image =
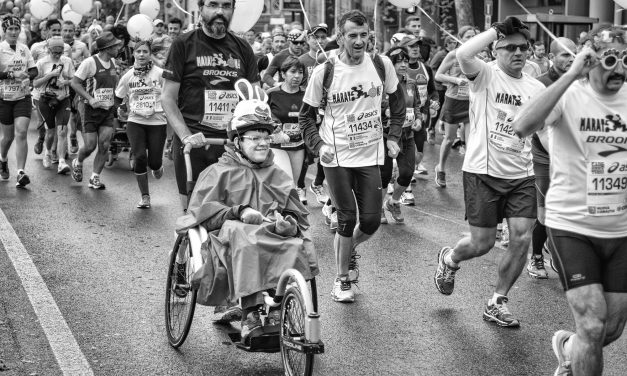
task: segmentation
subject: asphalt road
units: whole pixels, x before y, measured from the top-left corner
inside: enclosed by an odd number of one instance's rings
[[[356,303],[342,304],[331,301],[330,294],[335,271],[331,232],[325,227],[319,206],[309,192],[313,238],[318,252],[321,272],[318,281],[322,336],[327,351],[316,359],[315,370],[320,375],[552,375],[556,364],[549,340],[556,329],[573,329],[573,322],[556,275],[551,271],[549,280],[531,280],[524,272],[510,293],[510,309],[523,322],[520,329],[504,329],[485,322],[481,318],[485,303],[492,293],[498,261],[505,251],[497,247],[485,257],[462,264],[452,296],[439,295],[433,284],[437,253],[443,245],[452,245],[467,229],[464,223],[460,173],[450,173],[448,189],[438,189],[433,182],[433,168],[439,147],[426,145],[426,163],[430,174],[416,184],[417,207],[404,207],[405,225],[383,225],[371,241],[361,246],[360,278]],[[278,375],[283,373],[279,354],[248,354],[235,349],[224,333],[212,326],[213,309],[198,306],[189,338],[178,351],[168,345],[164,324],[164,294],[168,253],[174,241],[173,224],[180,212],[171,161],[165,161],[165,177],[157,182],[151,178],[152,208],[146,211],[134,208],[140,196],[133,175],[128,169],[125,155],[101,176],[108,189],[101,191],[89,190],[86,182],[91,170],[91,158],[86,164],[83,184],[42,168],[41,157],[30,153],[27,169],[32,181],[26,190],[15,189],[15,153],[10,151],[11,180],[0,183],[0,206],[36,267],[94,375]],[[62,373],[45,333],[2,243],[0,249],[0,375],[57,375]],[[627,340],[623,338],[605,350],[606,375],[627,375]],[[461,157],[453,152],[448,171],[460,170]],[[30,132],[31,151],[35,135]]]

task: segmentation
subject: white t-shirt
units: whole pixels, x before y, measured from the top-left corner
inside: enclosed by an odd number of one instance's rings
[[[87,45],[81,41],[79,40],[74,40],[73,44],[70,46],[71,50],[71,57],[75,67],[78,67],[81,62],[86,58],[84,55],[84,51],[86,51],[89,53],[86,55],[90,56],[89,50]]]
[[[531,152],[531,137],[521,139],[515,135],[511,123],[521,106],[534,95],[544,89],[544,85],[535,79],[524,73],[521,78],[514,78],[502,71],[498,64],[486,64],[480,60],[481,68],[475,79],[470,82],[470,102],[469,106],[470,130],[467,142],[467,148],[462,170],[470,173],[483,174],[502,179],[517,179],[534,176]]]
[[[27,46],[17,42],[15,52],[5,40],[0,43],[0,71],[24,72],[27,73],[29,69],[35,67],[35,63]],[[0,80],[0,98],[9,101],[16,101],[21,99],[30,94],[29,78],[23,80],[9,79]]]
[[[36,64],[39,75],[35,78],[40,78],[51,72],[55,64],[51,59],[49,54],[41,59]],[[63,64],[63,68],[61,76],[64,80],[71,80],[74,75],[74,67],[70,58],[62,55],[59,60],[59,64]],[[58,89],[49,88],[49,91],[56,93],[59,99],[63,99],[69,96],[69,83],[65,85],[57,85]],[[47,83],[44,83],[42,86],[34,87],[32,94],[33,98],[38,100],[41,94],[46,88]]]
[[[127,104],[129,111],[128,121],[141,124],[154,125],[166,124],[167,121],[161,105],[161,94],[164,80],[162,76],[163,69],[154,65],[153,68],[144,76],[140,77],[135,75],[133,68],[126,72],[121,78],[115,91],[115,95],[120,98],[124,98],[128,96],[128,100]]]
[[[546,226],[599,238],[617,238],[627,236],[627,87],[623,86],[617,94],[610,96],[601,95],[594,91],[588,83],[576,82],[567,90],[546,120],[549,137],[551,183],[546,199]]]
[[[381,57],[385,66],[386,76],[384,87],[371,58],[367,55],[359,65],[348,65],[334,58],[334,78],[328,91],[327,102],[324,115],[324,119],[319,131],[321,137],[325,144],[334,147],[336,155],[334,161],[330,163],[320,162],[324,167],[358,167],[382,165],[384,161],[384,154],[381,115],[381,103],[384,92],[390,94],[396,91],[398,80],[392,63],[386,56]],[[322,96],[323,78],[326,64],[322,64],[315,68],[306,90],[303,101],[313,107],[320,107]]]
[[[39,61],[41,59],[49,54],[49,50],[47,45],[47,41],[43,41],[35,43],[31,46],[31,54],[35,62]],[[66,43],[64,43],[64,49],[63,56],[72,57],[72,48]]]

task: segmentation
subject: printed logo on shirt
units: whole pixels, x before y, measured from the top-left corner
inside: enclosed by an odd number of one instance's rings
[[[496,95],[495,102],[498,103],[506,104],[507,105],[522,106],[522,97],[521,95],[505,93],[497,93]]]
[[[239,59],[235,59],[230,54],[227,60],[222,53],[215,53],[210,56],[197,56],[197,67],[219,67],[237,69],[241,69],[241,63]]]
[[[580,123],[580,132],[607,132],[620,131],[627,132],[627,125],[618,113],[614,115],[606,115],[605,118],[581,118]]]
[[[227,78],[223,77],[218,77],[208,82],[212,85],[217,85],[224,82],[227,82],[231,81]],[[234,73],[236,76],[236,72],[227,72],[230,73]],[[211,72],[216,72],[214,71],[208,71]],[[206,70],[205,72],[207,72]]]
[[[337,93],[331,93],[331,103],[344,103],[359,100],[357,99],[371,97],[373,98],[382,94],[382,86],[374,86],[374,83],[371,82],[371,88],[364,92],[364,85],[360,84],[356,86],[351,87],[351,90]]]

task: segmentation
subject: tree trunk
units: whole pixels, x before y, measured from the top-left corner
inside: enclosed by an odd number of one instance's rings
[[[455,0],[455,5],[457,20],[457,30],[463,26],[470,25],[475,25],[472,9],[472,0]]]

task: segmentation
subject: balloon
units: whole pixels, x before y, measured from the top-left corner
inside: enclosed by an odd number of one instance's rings
[[[21,11],[19,7],[15,6],[17,7],[15,7],[12,9],[12,13],[16,15],[19,15]]]
[[[68,0],[68,3],[71,9],[75,12],[79,14],[84,16],[89,14],[93,6],[93,1],[91,0]]]
[[[409,8],[415,6],[420,6],[420,0],[389,0],[389,2],[398,7],[403,8]]]
[[[625,9],[627,9],[627,0],[614,0],[615,3],[621,7]]]
[[[95,1],[94,4],[95,7],[98,8],[102,8],[102,3],[99,1]]]
[[[132,38],[138,38],[142,40],[146,40],[150,38],[152,34],[153,30],[153,24],[151,18],[144,14],[136,14],[130,18],[127,24],[127,30]]]
[[[31,18],[31,14],[29,13],[25,13],[24,16],[23,16],[26,21],[30,21]]]
[[[264,2],[256,0],[236,0],[235,7],[229,28],[234,32],[245,32],[251,29],[257,22],[263,10]]]
[[[71,21],[76,25],[78,25],[81,21],[83,16],[80,14],[72,10],[69,4],[67,4],[63,6],[61,13],[62,19],[65,21]]]
[[[14,3],[15,6],[20,7],[24,4],[23,3],[22,0],[15,0]]]
[[[32,15],[36,18],[41,20],[46,19],[52,14],[55,8],[54,4],[46,0],[32,0],[30,4],[31,4],[30,10]]]
[[[7,1],[5,5],[7,9],[12,9],[14,7],[14,3],[11,1]]]
[[[123,0],[121,1],[125,4],[132,4],[136,2],[138,0]]]
[[[142,0],[139,6],[139,11],[140,13],[148,16],[151,20],[155,19],[158,15],[160,10],[160,5],[158,1],[159,0]]]

